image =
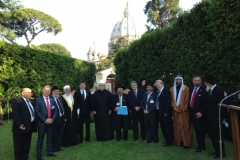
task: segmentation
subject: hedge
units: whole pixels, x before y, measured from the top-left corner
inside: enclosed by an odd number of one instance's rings
[[[182,13],[173,23],[171,27],[163,29],[157,29],[152,32],[144,34],[141,39],[135,41],[130,44],[129,48],[119,51],[116,56],[114,62],[116,69],[117,81],[128,87],[131,80],[138,80],[142,77],[146,77],[149,82],[153,83],[158,78],[162,79],[167,87],[172,87],[174,77],[178,74],[182,75],[187,86],[192,85],[192,76],[196,74],[200,75],[204,77],[207,74],[212,74],[216,76],[220,85],[228,91],[231,92],[235,91],[240,88],[239,77],[240,69],[239,65],[240,59],[240,1],[230,0],[204,0],[193,7],[190,11]]]
[[[48,85],[52,86],[56,85],[61,88],[65,85],[69,84],[73,90],[79,88],[79,81],[85,81],[89,89],[93,86],[95,79],[95,64],[91,63],[78,59],[68,57],[63,55],[59,55],[46,51],[39,50],[21,46],[16,44],[9,44],[3,41],[0,41],[0,97],[6,97],[6,93],[9,94],[17,89],[20,94],[20,92],[18,89],[25,87],[31,88],[33,93],[33,97],[41,96],[41,92],[44,85]],[[8,92],[9,89],[13,90]]]

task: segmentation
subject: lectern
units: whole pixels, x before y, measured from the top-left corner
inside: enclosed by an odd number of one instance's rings
[[[226,107],[229,108],[230,112],[231,124],[232,132],[232,136],[234,152],[234,160],[240,160],[240,134],[238,118],[238,110],[240,113],[240,106],[228,105],[222,104],[222,107]]]

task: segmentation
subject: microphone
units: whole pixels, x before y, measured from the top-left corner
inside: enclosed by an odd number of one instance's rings
[[[240,92],[240,90],[237,91],[227,96],[221,100],[219,107],[219,132],[220,140],[219,138],[220,150],[220,154],[221,160],[222,160],[222,145],[221,130],[221,106],[223,101],[232,96]]]

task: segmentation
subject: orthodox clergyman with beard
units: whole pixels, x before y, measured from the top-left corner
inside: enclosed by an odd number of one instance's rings
[[[77,133],[78,135],[77,128],[77,122],[78,116],[80,113],[80,109],[77,108],[78,105],[76,103],[78,102],[74,102],[74,99],[71,93],[71,89],[69,85],[67,85],[63,87],[64,91],[65,94],[61,97],[63,101],[64,111],[66,118],[66,122],[65,127],[63,132],[63,136],[62,145],[65,147],[67,147],[78,144],[78,138]]]
[[[113,134],[111,126],[111,121],[112,117],[111,117],[113,105],[112,99],[112,95],[109,91],[105,89],[105,82],[102,80],[100,80],[99,83],[99,90],[95,91],[92,98],[93,113],[94,115],[95,125],[96,137],[98,141],[103,141],[112,140],[113,138]]]
[[[216,158],[220,158],[220,149],[219,138],[220,140],[219,133],[219,105],[218,105],[224,97],[224,93],[222,89],[216,84],[217,80],[213,75],[207,75],[204,80],[205,82],[206,88],[207,86],[206,91],[207,91],[205,104],[206,108],[207,120],[209,135],[210,138],[214,149],[214,153],[210,153],[210,155],[214,156],[214,160]],[[224,147],[224,142],[222,138],[222,156],[225,157],[226,157]]]
[[[189,102],[189,88],[183,83],[183,79],[180,75],[176,76],[174,82],[174,86],[170,89],[171,93],[172,100],[173,114],[172,113],[173,119],[174,139],[175,144],[179,146],[182,145],[187,148],[191,147],[192,145],[192,131],[191,124],[189,118],[188,104]]]

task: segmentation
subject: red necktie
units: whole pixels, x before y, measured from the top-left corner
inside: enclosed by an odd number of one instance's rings
[[[48,97],[46,97],[46,103],[48,115],[48,118],[51,118],[51,110],[50,105],[48,99]]]
[[[197,87],[195,87],[194,92],[192,96],[192,99],[190,104],[190,108],[193,108],[194,102],[196,95],[197,91]]]

